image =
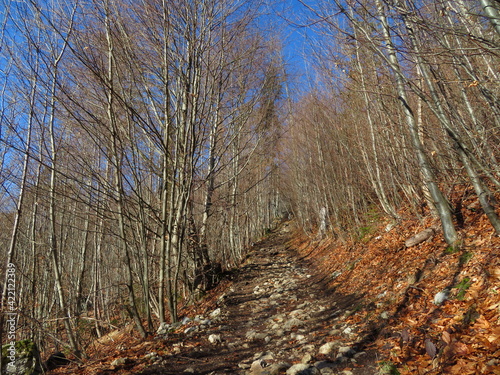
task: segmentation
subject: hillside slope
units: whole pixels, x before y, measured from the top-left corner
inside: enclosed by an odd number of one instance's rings
[[[135,338],[133,332],[115,332],[112,339],[101,339],[94,347],[90,360],[82,365],[58,369],[53,373],[92,374],[256,374],[344,374],[500,374],[500,279],[500,239],[493,235],[484,218],[479,214],[473,217],[475,230],[463,231],[464,244],[459,251],[449,250],[438,232],[426,241],[411,247],[404,247],[405,240],[437,223],[429,221],[404,220],[395,226],[380,220],[374,221],[363,237],[351,242],[330,239],[315,240],[308,237],[289,222],[252,247],[241,267],[196,306],[184,311],[185,318],[181,324],[168,327],[163,333],[142,341]]]
[[[471,211],[466,217],[462,232],[463,244],[459,250],[449,249],[438,230],[427,240],[411,247],[405,247],[405,241],[426,229],[438,227],[436,222],[431,219],[420,221],[413,219],[404,220],[395,226],[387,222],[373,222],[372,226],[364,229],[367,234],[356,242],[343,243],[328,239],[316,242],[297,236],[292,243],[303,254],[327,277],[327,282],[337,294],[356,294],[360,302],[352,308],[353,312],[347,321],[364,332],[363,340],[372,348],[382,353],[382,364],[388,369],[404,374],[500,374],[500,246],[500,239],[494,233],[485,216]]]

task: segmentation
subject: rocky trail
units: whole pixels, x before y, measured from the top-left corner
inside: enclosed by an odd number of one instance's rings
[[[342,321],[352,312],[348,310],[356,301],[348,297],[337,296],[324,285],[312,266],[286,246],[287,233],[282,231],[274,234],[254,246],[243,265],[225,292],[217,298],[217,306],[206,314],[193,317],[185,317],[181,323],[162,327],[156,340],[161,340],[173,350],[167,355],[158,355],[153,349],[144,355],[153,363],[139,372],[129,372],[143,375],[162,374],[248,374],[252,375],[289,374],[377,374],[376,354],[362,347],[359,332]],[[121,365],[127,368],[127,360]]]

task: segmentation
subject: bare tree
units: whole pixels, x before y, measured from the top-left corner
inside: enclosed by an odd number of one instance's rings
[[[16,25],[15,41],[2,50],[19,80],[13,87],[5,77],[4,91],[16,87],[3,98],[2,112],[11,107],[27,120],[24,128],[6,116],[1,117],[2,164],[0,177],[9,184],[16,183],[18,188],[2,190],[13,195],[19,209],[9,208],[1,219],[10,223],[11,252],[5,254],[30,271],[21,280],[23,312],[41,347],[48,345],[63,345],[58,336],[41,333],[65,331],[70,346],[77,352],[91,337],[85,321],[91,319],[99,336],[121,310],[127,308],[140,334],[145,336],[144,317],[150,332],[153,328],[153,313],[163,322],[177,320],[179,297],[189,298],[198,276],[205,277],[206,287],[217,279],[206,274],[237,263],[245,246],[271,223],[278,204],[276,154],[270,152],[280,135],[280,85],[285,77],[277,46],[254,26],[260,3],[235,0],[166,1],[148,0],[138,4],[122,0],[97,0],[90,3],[28,2],[16,4],[16,12],[7,21]],[[17,89],[17,96],[8,96]]]

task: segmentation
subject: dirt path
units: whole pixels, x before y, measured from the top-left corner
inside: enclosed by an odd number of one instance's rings
[[[180,334],[168,334],[165,338],[174,349],[172,354],[157,358],[154,365],[141,372],[140,375],[161,374],[247,374],[251,375],[278,374],[376,374],[375,355],[360,344],[362,335],[342,321],[351,313],[348,309],[357,304],[353,298],[338,296],[326,289],[313,269],[285,245],[289,235],[285,232],[280,232],[257,244],[249,254],[245,263],[224,295],[219,298],[219,307],[205,316],[185,320]]]

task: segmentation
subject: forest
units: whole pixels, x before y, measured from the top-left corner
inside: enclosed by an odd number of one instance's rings
[[[178,321],[180,307],[194,303],[217,284],[223,273],[238,266],[251,244],[270,231],[280,221],[292,218],[308,236],[343,240],[359,238],[374,212],[394,223],[400,222],[402,206],[418,219],[430,215],[438,220],[442,237],[450,248],[461,248],[462,204],[472,196],[489,221],[491,233],[500,234],[498,202],[500,185],[500,3],[496,0],[326,0],[288,2],[255,0],[38,0],[0,1],[0,269],[2,292],[2,320],[11,306],[17,311],[17,339],[32,338],[40,349],[65,346],[83,354],[90,341],[131,320],[143,338],[166,322]],[[287,31],[290,27],[305,31],[307,48],[300,57],[309,70],[304,74],[287,61]],[[15,305],[7,297],[15,267]]]

